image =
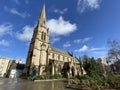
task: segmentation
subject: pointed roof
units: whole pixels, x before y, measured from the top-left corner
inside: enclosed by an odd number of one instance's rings
[[[45,27],[46,27],[46,14],[45,5],[44,3],[42,10],[38,21],[38,25],[41,26],[41,25]]]

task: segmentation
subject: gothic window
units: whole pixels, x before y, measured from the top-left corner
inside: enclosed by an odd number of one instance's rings
[[[41,36],[41,40],[43,40],[43,35],[44,33],[42,31]]]
[[[60,55],[58,55],[58,60],[60,60]]]
[[[41,40],[44,40],[45,42],[46,38],[46,33],[42,32],[41,35]]]
[[[63,55],[63,60],[64,62],[65,58]]]
[[[33,54],[33,49],[30,53],[30,58],[32,58]]]
[[[43,37],[45,41],[46,39],[46,33],[44,33],[44,37]]]
[[[45,25],[45,20],[44,23]]]
[[[61,71],[61,65],[59,63],[58,70],[59,74]]]
[[[54,60],[54,54],[53,52],[52,57]]]

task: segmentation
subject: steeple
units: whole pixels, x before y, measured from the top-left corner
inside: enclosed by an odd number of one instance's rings
[[[45,4],[44,4],[39,18],[38,22],[38,26],[41,26],[46,27],[46,15]]]

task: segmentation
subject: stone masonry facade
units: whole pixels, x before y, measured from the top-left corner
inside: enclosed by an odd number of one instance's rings
[[[50,71],[52,75],[59,74],[61,73],[62,69],[67,69],[66,73],[70,76],[71,76],[71,77],[79,74],[79,75],[81,74],[80,63],[74,56],[69,53],[66,52],[53,47],[50,45],[49,30],[47,27],[46,22],[46,16],[45,5],[44,5],[41,12],[40,17],[39,17],[37,25],[34,30],[33,36],[31,40],[31,43],[30,44],[28,53],[26,63],[26,73],[29,74],[31,73],[31,69],[34,65],[37,68],[39,76],[40,75],[42,75],[44,70],[49,66],[50,67]]]

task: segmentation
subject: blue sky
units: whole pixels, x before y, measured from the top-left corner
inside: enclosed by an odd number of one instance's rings
[[[97,58],[98,57],[103,57],[107,56],[107,52],[108,48],[107,44],[107,40],[110,39],[120,40],[120,0],[48,0],[17,0],[1,0],[0,5],[0,56],[4,57],[8,57],[14,59],[21,58],[25,62],[27,55],[29,44],[30,41],[32,36],[33,30],[37,23],[38,18],[40,14],[42,7],[45,1],[46,8],[47,20],[47,26],[49,27],[50,31],[50,35],[51,45],[57,48],[62,49],[66,51],[72,52],[77,56],[81,56],[85,54],[91,57],[93,56]]]

